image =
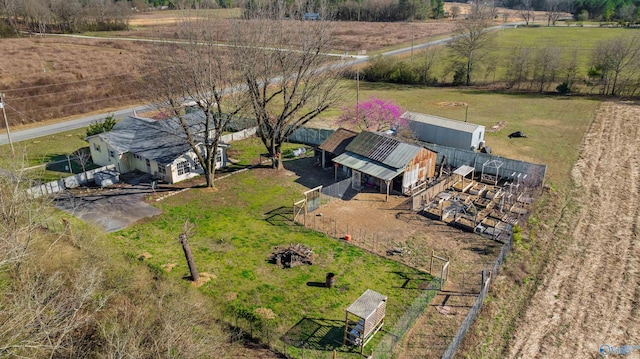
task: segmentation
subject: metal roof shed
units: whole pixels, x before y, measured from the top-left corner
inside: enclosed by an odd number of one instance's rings
[[[383,326],[386,308],[387,297],[373,290],[367,289],[361,296],[346,309],[345,328],[343,340],[343,344],[349,343],[360,347],[360,353],[363,353],[364,347]],[[350,323],[350,316],[354,316],[358,318],[352,322],[356,325]]]
[[[434,143],[440,145],[458,148],[466,150],[473,149],[479,149],[484,143],[485,126],[440,117],[431,115],[412,112],[406,112],[401,116],[409,122],[409,127],[420,141]]]

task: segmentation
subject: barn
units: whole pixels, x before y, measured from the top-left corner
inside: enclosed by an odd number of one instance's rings
[[[431,115],[407,111],[401,116],[408,121],[409,127],[418,140],[435,144],[467,150],[475,150],[484,146],[485,126],[440,117]]]
[[[388,196],[391,189],[395,190],[404,194],[409,194],[435,176],[436,152],[378,133],[363,131],[353,138],[346,147],[344,152],[333,159],[335,163],[351,169],[351,182],[352,188],[360,191],[365,189],[378,190]]]

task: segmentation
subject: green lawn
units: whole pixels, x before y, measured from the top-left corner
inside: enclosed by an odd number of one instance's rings
[[[541,48],[558,48],[566,61],[576,53],[581,76],[586,76],[587,69],[590,65],[590,60],[592,52],[598,42],[604,41],[623,36],[631,36],[630,29],[618,28],[580,27],[575,26],[569,27],[551,27],[521,28],[499,31],[496,38],[496,43],[492,51],[495,58],[502,59],[506,59],[513,51],[513,49],[522,48],[540,49]]]
[[[275,313],[274,332],[269,337],[277,339],[289,331],[289,344],[298,342],[306,336],[297,332],[306,328],[309,321],[331,323],[325,327],[327,333],[315,348],[329,350],[336,348],[340,351],[348,348],[340,348],[344,310],[367,289],[372,289],[389,296],[387,311],[387,328],[391,328],[423,292],[416,287],[419,283],[432,280],[430,276],[397,263],[364,251],[359,248],[291,224],[283,216],[290,217],[289,212],[294,200],[299,200],[304,188],[294,182],[295,178],[269,169],[258,169],[237,174],[217,182],[217,191],[197,188],[169,198],[156,205],[164,211],[162,215],[114,234],[113,239],[129,256],[137,257],[146,251],[152,256],[146,262],[161,275],[180,281],[188,272],[185,259],[177,239],[186,219],[195,226],[190,241],[199,270],[216,276],[200,289],[219,305],[220,313],[239,309],[244,313],[254,313],[257,308],[269,308]],[[312,248],[317,257],[314,265],[283,269],[267,261],[274,247],[300,242]],[[336,273],[336,287],[332,289],[315,286],[324,281],[327,272]],[[289,346],[287,350],[292,355],[301,355],[295,346]],[[224,320],[235,325],[234,316],[226,315]],[[162,266],[175,263],[175,268],[168,272]],[[379,334],[375,341],[370,344],[372,348],[383,335]],[[285,344],[275,344],[279,349]],[[422,300],[423,307],[429,302]]]

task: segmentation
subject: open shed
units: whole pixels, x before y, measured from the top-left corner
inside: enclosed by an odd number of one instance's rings
[[[321,150],[321,158],[322,168],[327,168],[327,165],[332,167],[332,159],[344,153],[346,148],[357,135],[357,132],[342,128],[338,128],[335,132],[328,137],[318,148]]]
[[[461,192],[465,192],[473,186],[473,178],[472,178],[470,179],[466,177],[471,173],[473,177],[474,167],[463,165],[454,170],[453,174],[459,177],[459,180],[454,184],[454,188]]]
[[[361,296],[346,309],[345,327],[343,341],[343,345],[348,343],[360,347],[360,353],[363,353],[365,346],[383,326],[386,309],[386,302],[388,297],[381,294],[368,288]]]
[[[352,188],[359,191],[366,187],[379,188],[381,193],[385,193],[388,200],[390,186],[394,184],[394,189],[404,194],[410,194],[416,188],[435,176],[435,166],[437,154],[433,151],[381,134],[367,131],[362,131],[346,147],[344,152],[332,160],[336,163],[351,169]]]

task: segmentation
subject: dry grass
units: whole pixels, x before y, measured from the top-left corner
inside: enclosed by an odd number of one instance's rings
[[[115,109],[144,102],[145,97],[139,85],[142,76],[153,73],[145,62],[145,55],[151,44],[127,41],[66,38],[36,38],[6,39],[0,42],[0,51],[4,56],[0,57],[0,91],[5,92],[10,126],[19,127],[34,123],[104,110]],[[375,52],[385,48],[410,44],[413,38],[415,44],[451,33],[455,28],[456,22],[448,19],[438,21],[383,23],[353,22],[331,22],[335,38],[331,51],[338,52]],[[186,20],[207,18],[222,43],[231,37],[232,22],[241,21],[238,9],[190,12],[168,11],[136,14],[131,21],[133,31],[101,33],[109,37],[174,38],[178,24]],[[469,5],[457,4],[463,13],[468,12]],[[519,20],[516,12],[511,11],[510,20]],[[306,24],[292,21],[292,25],[302,26]]]
[[[3,40],[0,44],[0,51],[7,56],[0,57],[0,90],[6,94],[7,114],[11,125],[16,126],[105,109],[130,105],[140,102],[145,97],[139,91],[139,80],[142,74],[146,73],[144,59],[145,45],[129,42],[106,41],[64,38],[25,38]]]

